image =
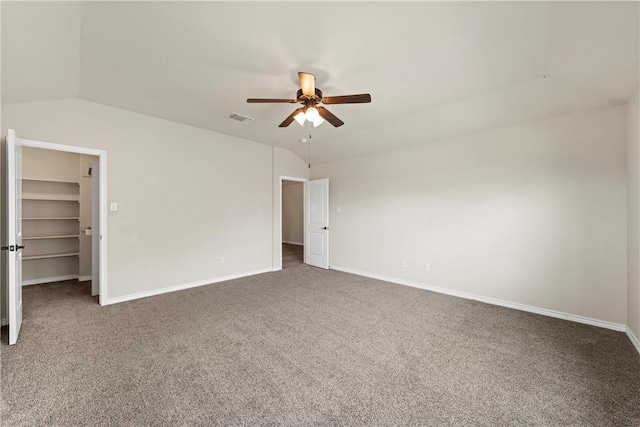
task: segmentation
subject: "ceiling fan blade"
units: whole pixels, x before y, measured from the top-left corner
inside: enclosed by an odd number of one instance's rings
[[[367,103],[371,102],[371,94],[358,94],[356,95],[334,96],[322,98],[322,103],[329,105],[330,104],[338,104],[361,103]]]
[[[303,111],[305,109],[303,108],[298,108],[287,117],[279,126],[280,127],[286,127],[290,125],[294,120],[294,116]]]
[[[248,104],[249,103],[296,103],[297,101],[298,100],[290,99],[264,99],[254,98],[251,98],[247,99]]]
[[[312,74],[303,72],[299,72],[298,74],[300,85],[302,92],[305,96],[311,97],[315,97],[315,76]]]
[[[330,123],[335,127],[343,126],[344,122],[330,112],[330,111],[323,107],[319,106],[316,107],[316,108],[321,117]]]

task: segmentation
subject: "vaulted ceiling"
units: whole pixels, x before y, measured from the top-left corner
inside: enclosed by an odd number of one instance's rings
[[[378,152],[626,102],[639,83],[639,2],[174,2],[2,2],[2,104],[75,97],[289,149],[307,160],[307,146],[298,140],[312,136],[312,162],[319,163]],[[297,71],[314,72],[317,86],[327,95],[371,93],[372,104],[329,106],[330,110],[347,123],[338,129],[328,125],[278,128],[278,124],[296,107],[290,104],[246,104],[248,97],[293,98],[298,88]],[[226,117],[233,112],[249,115],[256,120],[240,123]]]

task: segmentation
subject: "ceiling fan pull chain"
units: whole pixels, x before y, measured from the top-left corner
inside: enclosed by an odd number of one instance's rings
[[[312,138],[311,134],[309,134],[308,145],[308,167],[310,170],[311,166],[311,138]]]

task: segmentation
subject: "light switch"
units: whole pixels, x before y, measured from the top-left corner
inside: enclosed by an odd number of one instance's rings
[[[339,214],[340,214],[342,210],[341,207],[336,207],[336,213]]]
[[[111,202],[110,206],[110,210],[113,211],[117,211],[118,207],[118,206],[117,202]]]

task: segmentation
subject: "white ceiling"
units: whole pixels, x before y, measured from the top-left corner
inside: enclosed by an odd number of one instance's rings
[[[332,161],[615,104],[627,100],[639,83],[639,2],[459,2],[160,2],[18,3],[2,2],[2,104],[61,98],[80,98],[290,149],[307,159],[307,146],[297,142],[312,133],[312,163]],[[285,129],[277,126],[296,106],[289,104],[246,104],[246,97],[295,98],[298,71],[313,72],[324,95],[371,93],[372,104],[329,106],[330,110],[347,123],[339,129],[326,123],[315,129],[294,123]],[[256,118],[243,124],[226,118],[233,111]]]

